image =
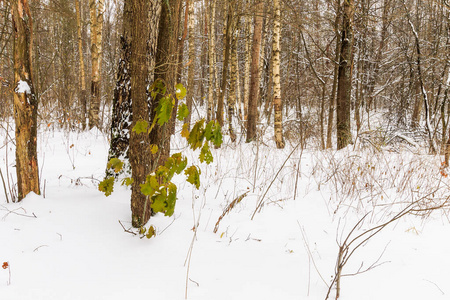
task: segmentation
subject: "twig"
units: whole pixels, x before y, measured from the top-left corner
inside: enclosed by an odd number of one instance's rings
[[[138,235],[134,232],[126,229],[120,220],[118,220],[118,221],[122,227],[125,232],[135,235]]]
[[[40,248],[43,247],[50,247],[47,245],[42,245],[40,246],[39,246],[32,251],[35,252]]]
[[[260,209],[263,204],[264,199],[266,195],[270,189],[272,185],[277,178],[281,171],[284,167],[287,162],[295,151],[300,145],[302,143],[298,143],[290,153],[274,177],[263,195],[256,208],[252,215],[251,219],[252,221],[255,215]]]
[[[4,208],[0,210],[4,210],[9,212],[2,218],[3,220],[6,219],[7,216],[12,213],[13,214],[25,217],[33,218],[37,218],[37,216],[33,213],[30,215],[22,214],[15,211],[21,209],[26,212],[25,209],[24,209],[21,207],[14,210],[10,210],[4,206],[2,205],[0,206]]]
[[[7,191],[5,182],[3,174],[1,170],[1,167],[0,169],[0,173],[4,189],[4,191],[7,203],[10,203]]]

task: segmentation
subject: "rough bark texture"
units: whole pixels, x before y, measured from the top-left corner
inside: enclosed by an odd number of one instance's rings
[[[186,100],[186,104],[189,110],[189,114],[184,121],[188,124],[188,128],[190,128],[191,119],[192,113],[193,101],[195,90],[195,73],[196,59],[195,36],[195,15],[194,2],[191,3],[187,0],[186,3],[188,11],[189,17],[188,23],[189,39],[189,50],[188,57],[189,55],[188,78],[188,83]]]
[[[80,74],[81,91],[80,94],[81,116],[81,120],[82,128],[85,129],[86,127],[87,103],[87,96],[85,80],[85,70],[83,54],[82,39],[82,24],[80,8],[80,4],[79,0],[75,0],[75,4],[77,20],[77,28],[78,50],[79,54]]]
[[[147,99],[147,85],[148,85],[150,61],[148,45],[151,31],[149,13],[151,3],[147,0],[131,0],[133,13],[132,22],[132,37],[133,41],[131,47],[131,80],[132,102],[132,129],[138,121],[145,121],[149,122],[149,107]],[[151,216],[151,211],[149,199],[141,193],[140,184],[144,183],[151,170],[151,163],[150,140],[148,134],[144,133],[138,134],[132,130],[130,137],[130,145],[129,154],[133,181],[131,199],[132,223],[134,227],[144,226]]]
[[[232,6],[231,2],[225,6],[227,11],[227,19],[225,27],[224,38],[224,57],[222,69],[222,74],[221,83],[218,100],[216,115],[216,119],[219,125],[223,127],[224,121],[224,100],[226,92],[228,72],[230,57],[230,45],[231,37],[232,15],[231,6]]]
[[[124,169],[125,173],[130,173],[128,160],[128,152],[132,118],[131,97],[131,65],[130,61],[131,57],[131,48],[132,38],[131,34],[132,16],[133,18],[131,3],[130,1],[124,1],[123,14],[122,34],[120,40],[120,58],[118,68],[116,86],[114,91],[113,106],[113,111],[111,129],[111,138],[108,161],[113,158],[125,159],[126,163]],[[110,170],[106,170],[107,176],[115,175]]]
[[[352,83],[353,53],[353,26],[354,4],[353,0],[344,0],[343,9],[343,25],[341,35],[341,46],[338,77],[337,102],[337,150],[341,149],[347,146],[351,142],[352,136],[351,138],[350,116]]]
[[[274,128],[275,140],[277,148],[282,149],[285,145],[283,137],[282,118],[282,106],[281,93],[280,70],[280,55],[281,49],[280,45],[281,35],[281,17],[280,0],[274,0],[273,4],[274,12],[273,46],[273,84],[274,106]]]
[[[230,89],[228,97],[228,114],[229,132],[232,143],[236,141],[236,135],[233,128],[233,117],[235,113],[236,101],[236,96],[238,92],[238,88],[239,84],[238,79],[238,68],[237,45],[239,33],[239,22],[238,17],[233,14],[234,8],[234,4],[231,1],[228,14],[232,17],[230,19],[231,23],[230,34],[231,43],[230,48],[231,53],[230,84]]]
[[[340,10],[340,5],[336,9],[335,28],[336,42],[334,63],[335,63],[333,82],[330,98],[328,117],[327,129],[327,133],[326,148],[328,149],[332,148],[332,140],[333,124],[335,107],[336,93],[338,80],[339,68],[339,64],[338,64],[340,56],[341,46],[341,36],[339,31],[339,27],[341,15]]]
[[[155,80],[161,80],[165,83],[169,93],[174,94],[174,88],[177,82],[176,74],[177,66],[177,43],[179,27],[179,21],[181,13],[180,4],[182,0],[171,0],[162,3],[161,16],[159,20],[159,29],[156,58]],[[170,124],[163,125],[162,127],[157,124],[150,134],[150,139],[151,143],[157,145],[159,150],[152,158],[154,167],[164,164],[170,153]],[[155,108],[159,103],[161,95],[158,95],[151,104]],[[176,115],[173,114],[172,117],[174,123]],[[174,112],[176,111],[177,103],[175,103]],[[151,118],[153,118],[154,111],[152,111]]]
[[[27,0],[14,0],[12,7],[12,17],[14,32],[14,116],[15,120],[16,164],[18,191],[18,201],[22,200],[26,195],[32,192],[40,195],[37,153],[37,110],[38,102],[34,92],[31,67],[32,63],[32,20]]]
[[[259,69],[259,65],[261,42],[262,33],[263,17],[261,16],[264,6],[264,2],[259,2],[255,8],[255,23],[253,35],[252,50],[251,75],[250,91],[249,98],[248,109],[247,132],[247,142],[253,141],[257,138],[257,134],[256,125],[258,117],[257,104],[259,96],[259,84],[260,78]]]
[[[248,108],[250,89],[250,79],[251,57],[251,41],[252,30],[251,17],[252,16],[248,15],[245,17],[246,27],[246,34],[247,38],[245,44],[245,53],[246,53],[245,57],[244,80],[244,121],[247,121],[248,117]]]
[[[92,76],[91,83],[91,100],[89,110],[89,128],[97,127],[100,128],[99,109],[101,96],[100,92],[101,72],[102,48],[102,39],[103,17],[103,9],[104,7],[103,0],[90,0],[90,13],[91,35]]]
[[[210,12],[209,43],[208,55],[209,65],[209,77],[208,96],[208,100],[207,119],[209,123],[214,117],[214,98],[215,86],[214,82],[215,76],[215,20],[216,4],[216,0],[209,0],[210,6]]]

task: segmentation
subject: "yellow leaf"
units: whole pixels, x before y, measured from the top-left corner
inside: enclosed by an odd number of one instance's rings
[[[152,154],[156,154],[157,153],[159,149],[157,145],[153,144],[151,146],[151,152]]]

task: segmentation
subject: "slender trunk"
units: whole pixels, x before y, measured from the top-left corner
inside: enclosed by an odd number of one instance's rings
[[[15,129],[16,155],[16,166],[18,190],[18,200],[21,201],[28,193],[33,192],[40,195],[37,153],[37,110],[38,102],[34,92],[32,73],[32,18],[30,12],[29,5],[27,0],[14,0],[12,6],[12,19],[14,31],[14,104]]]
[[[79,0],[75,0],[75,4],[77,20],[77,27],[78,49],[79,54],[80,74],[81,91],[80,94],[81,116],[81,122],[83,130],[86,128],[87,102],[87,96],[85,78],[85,71],[83,51],[82,40],[82,24],[80,8],[80,4]]]
[[[341,42],[341,51],[339,64],[337,98],[337,150],[341,149],[347,146],[351,142],[350,113],[352,85],[353,52],[353,26],[354,4],[354,0],[344,0],[343,11],[343,22]]]
[[[332,141],[333,123],[335,107],[337,86],[338,81],[339,67],[339,62],[341,47],[341,36],[339,30],[339,25],[341,17],[340,8],[340,4],[339,2],[336,10],[335,29],[336,41],[336,45],[334,63],[335,67],[334,69],[334,73],[332,89],[330,96],[330,100],[328,116],[327,135],[326,148],[328,149],[332,148]]]
[[[189,111],[189,115],[184,119],[185,124],[188,124],[188,129],[190,128],[192,113],[193,104],[193,100],[195,93],[195,69],[196,65],[195,40],[195,15],[194,2],[191,3],[187,0],[186,3],[189,16],[188,24],[189,38],[189,54],[188,79],[188,83],[186,100],[186,104]]]
[[[209,0],[210,6],[211,7],[210,12],[209,40],[208,58],[209,62],[209,74],[208,97],[208,101],[207,118],[208,122],[214,118],[214,91],[215,83],[214,85],[215,73],[215,22],[216,0]]]
[[[94,127],[100,128],[99,111],[101,95],[100,92],[101,70],[102,35],[103,19],[103,0],[90,0],[90,13],[91,35],[91,45],[92,67],[91,92],[91,100],[89,110],[89,128],[91,129]]]
[[[232,5],[231,3],[228,5],[226,5],[227,9],[227,18],[225,27],[224,46],[224,58],[223,62],[221,83],[218,100],[217,110],[216,114],[216,118],[221,127],[224,123],[224,100],[227,88],[227,81],[230,56],[231,27],[232,19]]]
[[[233,127],[233,117],[235,113],[236,101],[236,97],[239,83],[238,80],[238,70],[237,49],[237,45],[239,33],[239,21],[237,17],[232,15],[233,6],[229,7],[229,13],[231,16],[231,27],[230,31],[231,37],[231,57],[230,80],[230,91],[228,97],[228,115],[229,131],[230,137],[232,142],[235,142],[236,138]],[[231,2],[230,5],[234,5]]]
[[[284,148],[285,144],[283,137],[282,118],[282,107],[280,73],[280,55],[281,49],[280,45],[281,35],[281,17],[280,0],[274,0],[273,4],[274,12],[274,18],[273,41],[273,72],[273,77],[274,119],[275,142],[278,149]]]
[[[257,136],[257,131],[256,127],[258,116],[258,112],[257,108],[259,96],[259,80],[260,82],[259,64],[261,44],[263,19],[262,13],[265,3],[261,2],[256,5],[255,10],[255,23],[253,35],[252,50],[251,75],[250,90],[248,108],[247,133],[247,143],[256,140]]]
[[[244,121],[247,121],[248,117],[248,108],[250,89],[250,78],[251,56],[251,43],[252,41],[250,37],[252,33],[251,15],[250,17],[249,13],[245,18],[246,26],[246,36],[247,36],[245,44],[245,58],[244,81],[244,101],[243,99],[244,105]]]

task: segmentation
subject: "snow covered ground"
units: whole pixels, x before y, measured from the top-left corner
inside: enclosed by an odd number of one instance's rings
[[[357,222],[367,215],[353,233],[352,237],[389,220],[409,203],[424,196],[431,207],[450,194],[447,178],[439,173],[439,157],[413,154],[408,150],[398,153],[379,153],[348,149],[338,153],[295,150],[287,161],[295,145],[288,144],[285,150],[276,150],[269,139],[263,144],[232,144],[226,141],[221,149],[213,150],[215,162],[210,165],[200,164],[195,153],[185,149],[181,141],[173,141],[172,148],[181,151],[202,170],[200,191],[194,190],[180,177],[176,179],[179,193],[174,217],[155,216],[148,222],[157,228],[157,236],[149,240],[123,231],[130,228],[130,191],[119,186],[110,197],[106,197],[96,189],[104,173],[108,147],[107,137],[94,130],[86,133],[66,132],[56,129],[52,125],[39,133],[38,145],[42,195],[30,195],[20,203],[7,203],[4,193],[0,192],[0,263],[8,262],[10,268],[0,269],[0,299],[129,299],[145,297],[149,299],[304,299],[324,299],[334,276],[339,247]],[[343,269],[343,274],[360,274],[342,277],[341,299],[450,299],[450,229],[447,209],[440,209],[427,216],[409,214],[390,224],[356,250]],[[5,175],[7,164],[10,173],[14,173],[14,146],[1,131],[0,167]],[[212,233],[217,221],[229,203],[246,192],[246,196],[221,220],[217,233]],[[263,205],[251,220],[253,214],[261,200]],[[334,288],[329,299],[334,299]]]

